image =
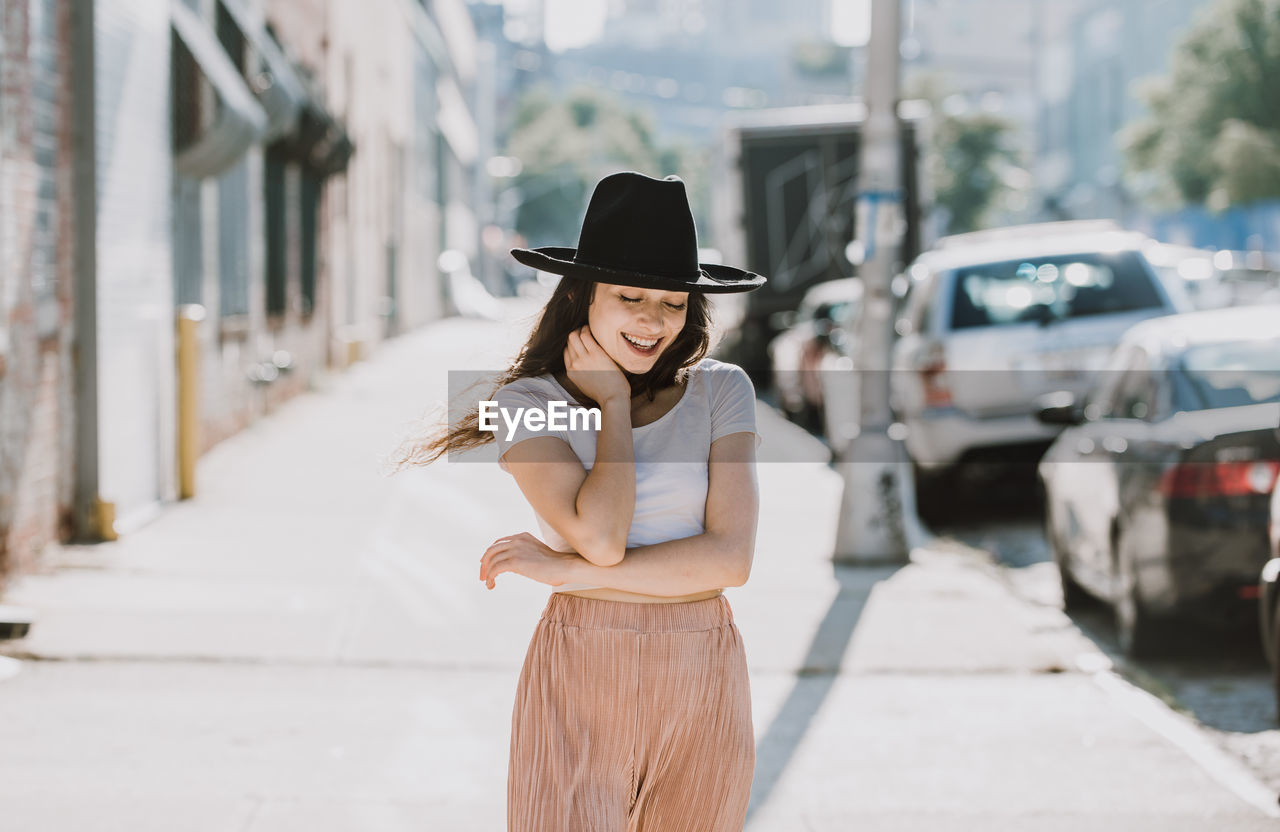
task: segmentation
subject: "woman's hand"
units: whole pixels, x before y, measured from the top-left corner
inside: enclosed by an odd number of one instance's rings
[[[631,387],[622,369],[594,338],[587,324],[569,333],[564,355],[566,374],[575,386],[599,404],[603,404],[608,398],[619,397],[628,403],[631,398]]]
[[[497,575],[506,572],[522,575],[538,582],[553,586],[559,586],[569,581],[569,568],[572,561],[580,560],[580,556],[573,552],[560,552],[552,549],[533,535],[526,532],[498,539],[485,552],[481,559],[480,580],[485,581],[489,590],[494,588]]]

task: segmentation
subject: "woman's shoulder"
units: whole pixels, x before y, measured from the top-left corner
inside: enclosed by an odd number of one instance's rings
[[[699,376],[705,379],[707,383],[714,387],[723,387],[728,386],[750,384],[749,377],[745,370],[737,364],[705,356],[696,366]]]
[[[720,373],[744,372],[741,367],[735,364],[717,359],[708,356],[701,359],[696,366],[699,371],[713,374]]]
[[[567,399],[566,395],[549,376],[527,376],[515,379],[500,386],[489,398],[501,407],[510,409],[523,408],[546,409],[551,403]]]
[[[495,399],[498,395],[507,394],[530,396],[541,398],[553,397],[557,390],[555,383],[547,374],[539,376],[523,376],[501,385],[495,392]]]

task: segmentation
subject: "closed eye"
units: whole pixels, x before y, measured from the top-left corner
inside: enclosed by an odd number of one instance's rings
[[[629,297],[620,295],[619,297],[624,301],[630,303],[636,303],[641,302],[642,299]],[[680,311],[686,308],[685,304],[678,305],[667,303],[666,305],[670,308],[676,311]]]

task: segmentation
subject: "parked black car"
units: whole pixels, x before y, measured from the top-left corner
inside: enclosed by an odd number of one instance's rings
[[[1129,655],[1149,654],[1171,647],[1169,625],[1175,620],[1234,625],[1247,615],[1256,621],[1259,571],[1269,556],[1267,525],[1270,497],[1280,471],[1280,306],[1196,312],[1146,321],[1127,331],[1084,402],[1077,404],[1069,392],[1042,397],[1038,417],[1047,423],[1068,425],[1045,454],[1038,469],[1045,496],[1047,538],[1062,579],[1065,605],[1070,608],[1091,594],[1114,605],[1121,648]]]
[[[1260,616],[1263,646],[1271,667],[1276,701],[1277,722],[1280,722],[1280,487],[1273,489],[1270,508],[1269,533],[1271,558],[1264,566],[1261,574],[1259,592]]]

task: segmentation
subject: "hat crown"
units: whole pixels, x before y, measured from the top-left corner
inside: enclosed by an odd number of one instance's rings
[[[683,181],[673,174],[660,180],[630,171],[606,176],[595,187],[581,229],[578,248],[544,246],[533,249],[513,248],[510,253],[518,262],[536,269],[575,278],[666,291],[694,291],[702,293],[744,292],[758,289],[768,281],[765,277],[746,270],[725,265],[699,262],[696,230]]]
[[[635,172],[622,172],[605,177],[597,184],[587,208],[574,261],[581,264],[666,277],[695,279],[700,273],[696,230],[684,183],[679,177],[673,175],[660,180]]]

